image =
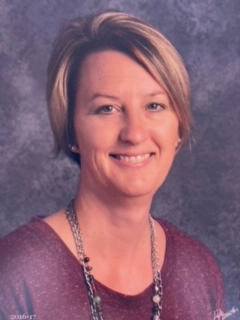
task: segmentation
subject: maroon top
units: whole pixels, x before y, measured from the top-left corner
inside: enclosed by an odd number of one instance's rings
[[[70,320],[83,320],[90,319],[90,309],[86,287],[84,283],[81,266],[75,257],[51,227],[39,218],[34,217],[28,224],[24,225],[0,240],[0,319],[25,319],[46,320],[51,319]],[[159,221],[165,232],[167,245],[165,259],[162,271],[163,291],[163,308],[161,320],[213,320],[214,311],[223,307],[223,292],[221,276],[212,256],[204,246],[169,224],[165,222]],[[141,294],[130,296],[113,291],[96,281],[97,292],[102,299],[103,316],[105,320],[151,320],[152,296],[152,285],[145,289]]]

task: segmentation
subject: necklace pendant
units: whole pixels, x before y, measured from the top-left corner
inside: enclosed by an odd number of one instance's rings
[[[161,299],[160,295],[157,294],[153,296],[153,299],[152,299],[155,304],[159,304],[161,300]]]

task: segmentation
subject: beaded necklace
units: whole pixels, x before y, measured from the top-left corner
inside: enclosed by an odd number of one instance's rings
[[[66,210],[66,216],[68,220],[71,227],[77,251],[79,257],[79,261],[82,266],[83,272],[90,304],[92,320],[104,320],[101,305],[101,299],[98,295],[96,289],[93,275],[91,273],[92,268],[89,264],[90,258],[86,255],[83,243],[83,239],[79,224],[75,213],[74,206],[74,200],[72,200],[68,206]],[[153,305],[151,319],[154,320],[160,320],[160,316],[162,308],[162,300],[163,290],[159,262],[156,235],[153,218],[149,214],[149,222],[151,238],[151,256],[153,276],[153,298],[152,296]]]

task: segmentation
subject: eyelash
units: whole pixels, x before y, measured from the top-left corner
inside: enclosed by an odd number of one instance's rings
[[[96,110],[96,114],[112,114],[114,109],[115,108],[111,105],[105,105],[100,107]],[[106,111],[107,108],[111,108],[110,112],[108,111],[110,110]]]
[[[111,105],[105,105],[100,107],[96,110],[96,114],[102,114],[109,115],[113,113],[115,108],[115,112],[116,111],[115,107]],[[166,108],[166,106],[162,104],[158,103],[151,103],[147,105],[146,109],[148,109],[154,112],[161,111],[161,110]],[[154,109],[148,108],[151,106],[155,106],[155,108]]]
[[[149,109],[150,106],[154,106],[158,107],[154,109],[150,109],[153,111],[159,111],[166,108],[166,106],[162,104],[158,103],[152,103],[148,105],[147,108]]]

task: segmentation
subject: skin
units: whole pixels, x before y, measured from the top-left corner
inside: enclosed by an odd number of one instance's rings
[[[93,274],[96,279],[112,289],[127,294],[136,294],[142,292],[152,281],[151,251],[150,234],[148,217],[153,195],[165,180],[174,159],[178,142],[179,121],[170,104],[167,94],[145,69],[125,54],[111,50],[107,50],[90,54],[85,59],[80,70],[76,100],[74,120],[74,126],[76,138],[76,152],[80,153],[81,159],[81,174],[78,191],[75,200],[75,208],[83,235],[85,249],[91,260],[90,264],[93,268]],[[76,251],[70,228],[66,219],[64,209],[45,219],[45,220],[57,233],[76,257]],[[155,223],[159,253],[160,265],[163,265],[166,245],[164,232],[159,224]]]

